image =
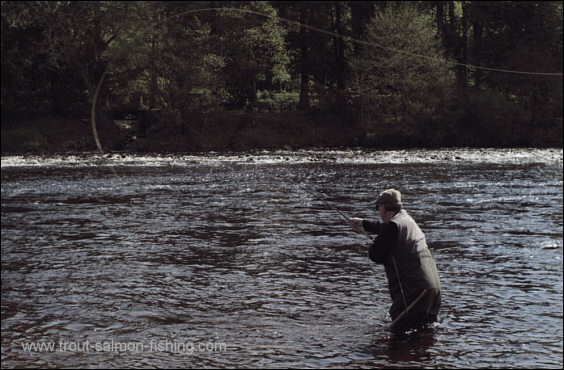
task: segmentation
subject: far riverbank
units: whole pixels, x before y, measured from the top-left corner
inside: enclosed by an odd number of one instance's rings
[[[163,117],[156,116],[141,127],[137,121],[113,121],[117,124],[98,126],[98,136],[105,152],[186,152],[231,151],[324,148],[404,149],[411,148],[466,147],[496,147],[505,148],[510,147],[563,148],[562,126],[548,130],[540,128],[518,140],[506,138],[502,132],[493,137],[480,137],[479,133],[453,130],[447,138],[435,138],[431,132],[426,138],[404,132],[391,132],[377,126],[368,134],[366,128],[355,124],[345,116],[329,113],[223,111],[211,114],[200,120],[183,125],[172,125]],[[87,118],[81,119],[60,118],[47,116],[14,122],[2,122],[1,141],[2,156],[7,154],[87,152],[97,150],[90,122]]]

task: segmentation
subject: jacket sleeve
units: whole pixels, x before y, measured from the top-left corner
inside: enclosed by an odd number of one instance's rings
[[[373,222],[365,219],[362,224],[363,228],[368,232],[375,234],[378,234],[380,230],[380,228],[381,222]]]
[[[398,235],[397,236],[398,230],[396,224],[392,222],[387,222],[383,223],[379,223],[379,231],[378,235],[374,240],[373,244],[369,247],[369,258],[373,261],[380,264],[384,264],[385,261],[388,254],[394,247],[397,243]]]

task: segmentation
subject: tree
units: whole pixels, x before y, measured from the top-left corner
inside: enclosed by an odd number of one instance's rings
[[[218,41],[212,33],[211,17],[199,11],[202,4],[196,4],[170,2],[164,5],[162,18],[159,23],[159,31],[158,36],[160,43],[157,60],[158,80],[159,90],[162,95],[162,105],[168,113],[168,117],[172,119],[172,123],[179,125],[183,134],[187,133],[186,128],[193,130],[204,128],[208,113],[216,109],[228,99],[228,93],[224,82],[222,72],[226,65],[225,58],[220,55],[214,46]]]
[[[2,2],[2,117],[30,117],[49,114],[73,116],[83,114],[88,109],[85,103],[86,99],[83,85],[76,81],[80,79],[77,69],[73,65],[62,60],[51,48],[51,36],[44,32],[46,12],[43,5],[36,2]]]
[[[374,10],[374,1],[350,1],[349,4],[351,11],[351,35],[353,39],[360,39],[364,36],[366,31],[366,27],[372,17]],[[355,55],[359,54],[362,48],[362,44],[355,42],[354,47]]]
[[[287,30],[286,37],[289,50],[287,54],[291,56],[289,66],[294,79],[298,81],[299,89],[299,99],[298,108],[303,111],[310,110],[310,85],[312,64],[309,56],[311,52],[310,50],[309,31],[306,26],[310,23],[311,6],[308,2],[284,1],[275,1],[274,6],[278,9],[279,15],[290,22],[283,24]]]
[[[377,131],[403,136],[417,137],[429,128],[424,126],[438,123],[440,115],[452,94],[454,83],[454,75],[451,67],[444,57],[444,52],[437,38],[432,16],[419,10],[415,5],[409,3],[378,9],[367,28],[366,44],[358,58],[352,59],[351,66],[354,72],[355,79],[349,92],[362,122],[372,134]]]
[[[285,29],[277,19],[278,12],[267,2],[252,1],[248,2],[238,2],[233,5],[237,10],[224,10],[218,12],[213,31],[219,46],[216,50],[221,57],[225,58],[226,63],[224,71],[224,75],[230,94],[234,97],[235,105],[242,106],[247,102],[252,103],[256,102],[257,89],[268,89],[275,85],[289,80],[287,69],[289,62],[285,41]]]
[[[530,127],[552,124],[556,117],[562,117],[562,77],[535,75],[536,72],[562,72],[562,3],[556,2],[490,2],[486,3],[470,3],[468,9],[473,21],[473,36],[475,41],[470,53],[473,64],[512,71],[533,72],[520,74],[486,70],[474,73],[475,87],[485,87],[502,92],[517,105],[525,108],[528,113]]]
[[[292,21],[288,34],[288,41],[290,53],[293,57],[292,61],[293,75],[299,79],[300,91],[300,101],[299,106],[301,110],[309,110],[311,104],[312,96],[317,96],[317,108],[321,110],[341,111],[344,105],[344,90],[348,77],[346,59],[353,48],[347,37],[350,33],[350,26],[351,12],[346,2],[338,2],[275,2],[281,14]]]

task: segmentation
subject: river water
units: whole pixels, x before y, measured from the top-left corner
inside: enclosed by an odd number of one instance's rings
[[[562,368],[563,362],[563,158],[561,149],[461,150],[424,151],[312,151],[185,155],[88,154],[49,156],[2,156],[1,193],[2,367],[267,367],[319,367]],[[436,258],[443,288],[443,308],[435,326],[398,341],[388,330],[390,301],[383,267],[368,261],[365,236],[353,233],[336,209],[348,216],[375,218],[375,195],[390,186],[401,190],[405,207],[421,227]]]

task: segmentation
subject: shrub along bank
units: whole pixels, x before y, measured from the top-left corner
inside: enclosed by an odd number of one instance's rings
[[[243,151],[257,149],[282,149],[359,147],[388,149],[392,148],[429,147],[562,147],[562,126],[539,127],[522,132],[512,123],[493,120],[491,124],[486,124],[485,119],[463,129],[454,122],[436,125],[421,123],[422,129],[409,132],[391,122],[382,122],[369,128],[356,124],[347,115],[331,113],[221,111],[193,118],[191,122],[182,124],[162,113],[153,115],[142,130],[133,121],[131,127],[120,124],[103,125],[97,128],[101,144],[105,151],[162,152]],[[89,120],[48,117],[40,117],[17,122],[2,122],[1,139],[1,154],[76,152],[97,151]]]

